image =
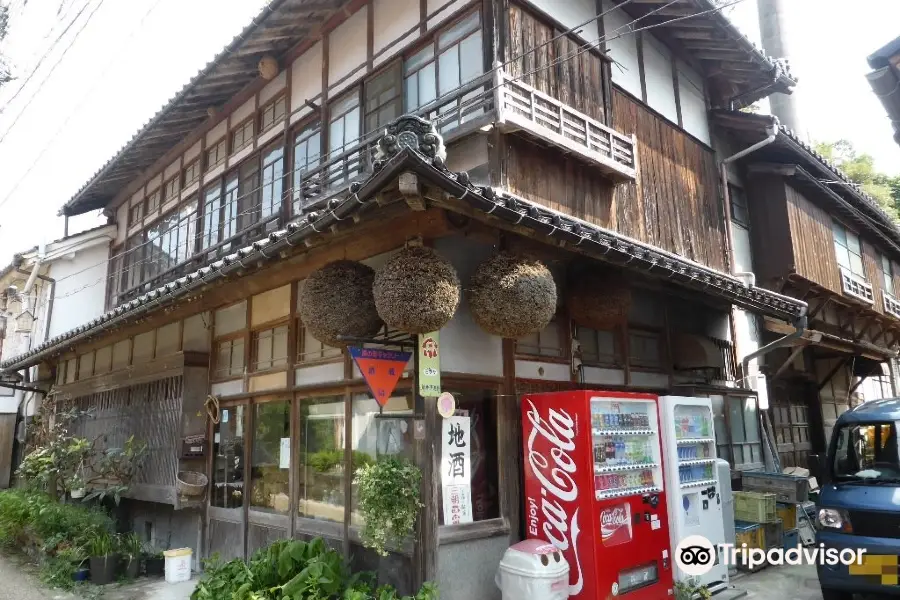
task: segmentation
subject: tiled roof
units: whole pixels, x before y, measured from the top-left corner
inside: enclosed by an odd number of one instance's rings
[[[380,209],[372,199],[389,183],[405,171],[414,171],[424,180],[441,188],[451,196],[449,208],[465,202],[466,207],[513,225],[530,229],[540,235],[562,240],[601,260],[635,269],[698,291],[714,294],[750,310],[792,322],[806,314],[806,303],[750,285],[737,278],[598,226],[570,217],[497,189],[473,186],[465,172],[453,173],[446,169],[442,154],[443,144],[434,138],[419,138],[424,154],[407,146],[401,147],[397,127],[408,121],[421,128],[423,120],[405,116],[388,129],[388,133],[379,143],[384,160],[376,161],[374,171],[365,181],[353,184],[345,197],[332,198],[322,210],[308,213],[282,230],[271,234],[186,276],[159,287],[75,329],[49,340],[28,352],[0,363],[0,371],[14,371],[37,363],[111,327],[121,324],[197,292],[210,283],[254,270],[279,257],[279,252],[311,236],[327,232],[351,215]]]

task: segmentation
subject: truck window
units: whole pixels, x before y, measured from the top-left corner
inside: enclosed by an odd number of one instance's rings
[[[895,480],[900,479],[900,448],[898,444],[897,426],[893,423],[880,423],[876,424],[850,424],[842,426],[837,432],[833,468],[835,480],[863,479]]]

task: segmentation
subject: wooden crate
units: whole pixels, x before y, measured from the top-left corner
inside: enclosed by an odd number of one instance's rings
[[[777,516],[782,522],[785,529],[793,529],[798,527],[798,513],[796,504],[790,504],[778,503],[776,509]]]
[[[776,507],[776,496],[771,494],[752,492],[734,492],[734,512],[735,520],[756,523],[774,523],[778,518]]]
[[[808,478],[776,473],[745,472],[742,475],[742,490],[776,494],[778,502],[789,503],[801,503],[808,500],[809,490]]]
[[[735,521],[735,548],[739,550],[743,548],[743,544],[747,544],[747,550],[757,548],[765,550],[764,525],[757,523],[753,523],[742,521]],[[745,563],[741,561],[742,555],[738,552],[738,560],[735,566],[738,570],[745,572],[755,572],[767,567],[767,562],[756,566],[752,569]]]
[[[784,530],[782,521],[779,520],[773,523],[767,523],[762,525],[763,529],[764,547],[767,550],[782,547]]]

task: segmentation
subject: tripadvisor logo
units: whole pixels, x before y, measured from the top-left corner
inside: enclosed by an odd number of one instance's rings
[[[804,564],[828,566],[845,565],[863,565],[863,558],[867,551],[863,549],[847,549],[825,548],[824,544],[820,544],[816,547],[774,548],[767,551],[759,548],[749,548],[745,543],[738,547],[733,544],[718,544],[724,565],[741,565],[753,569],[764,564],[770,564],[775,566]],[[675,562],[682,572],[691,577],[699,577],[711,571],[716,562],[717,548],[706,537],[695,535],[683,539],[676,548],[674,558]]]

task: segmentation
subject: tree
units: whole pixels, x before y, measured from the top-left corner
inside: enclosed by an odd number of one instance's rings
[[[873,158],[870,154],[857,152],[850,141],[842,139],[835,142],[820,142],[815,144],[815,148],[818,152],[838,166],[852,181],[860,186],[863,191],[874,198],[882,209],[896,222],[900,224],[900,176],[892,176],[876,171]],[[830,185],[839,185],[837,181]]]
[[[0,3],[0,44],[3,41],[8,31],[9,13],[8,5]],[[0,87],[9,82],[12,78],[10,70],[2,55],[0,55]]]

